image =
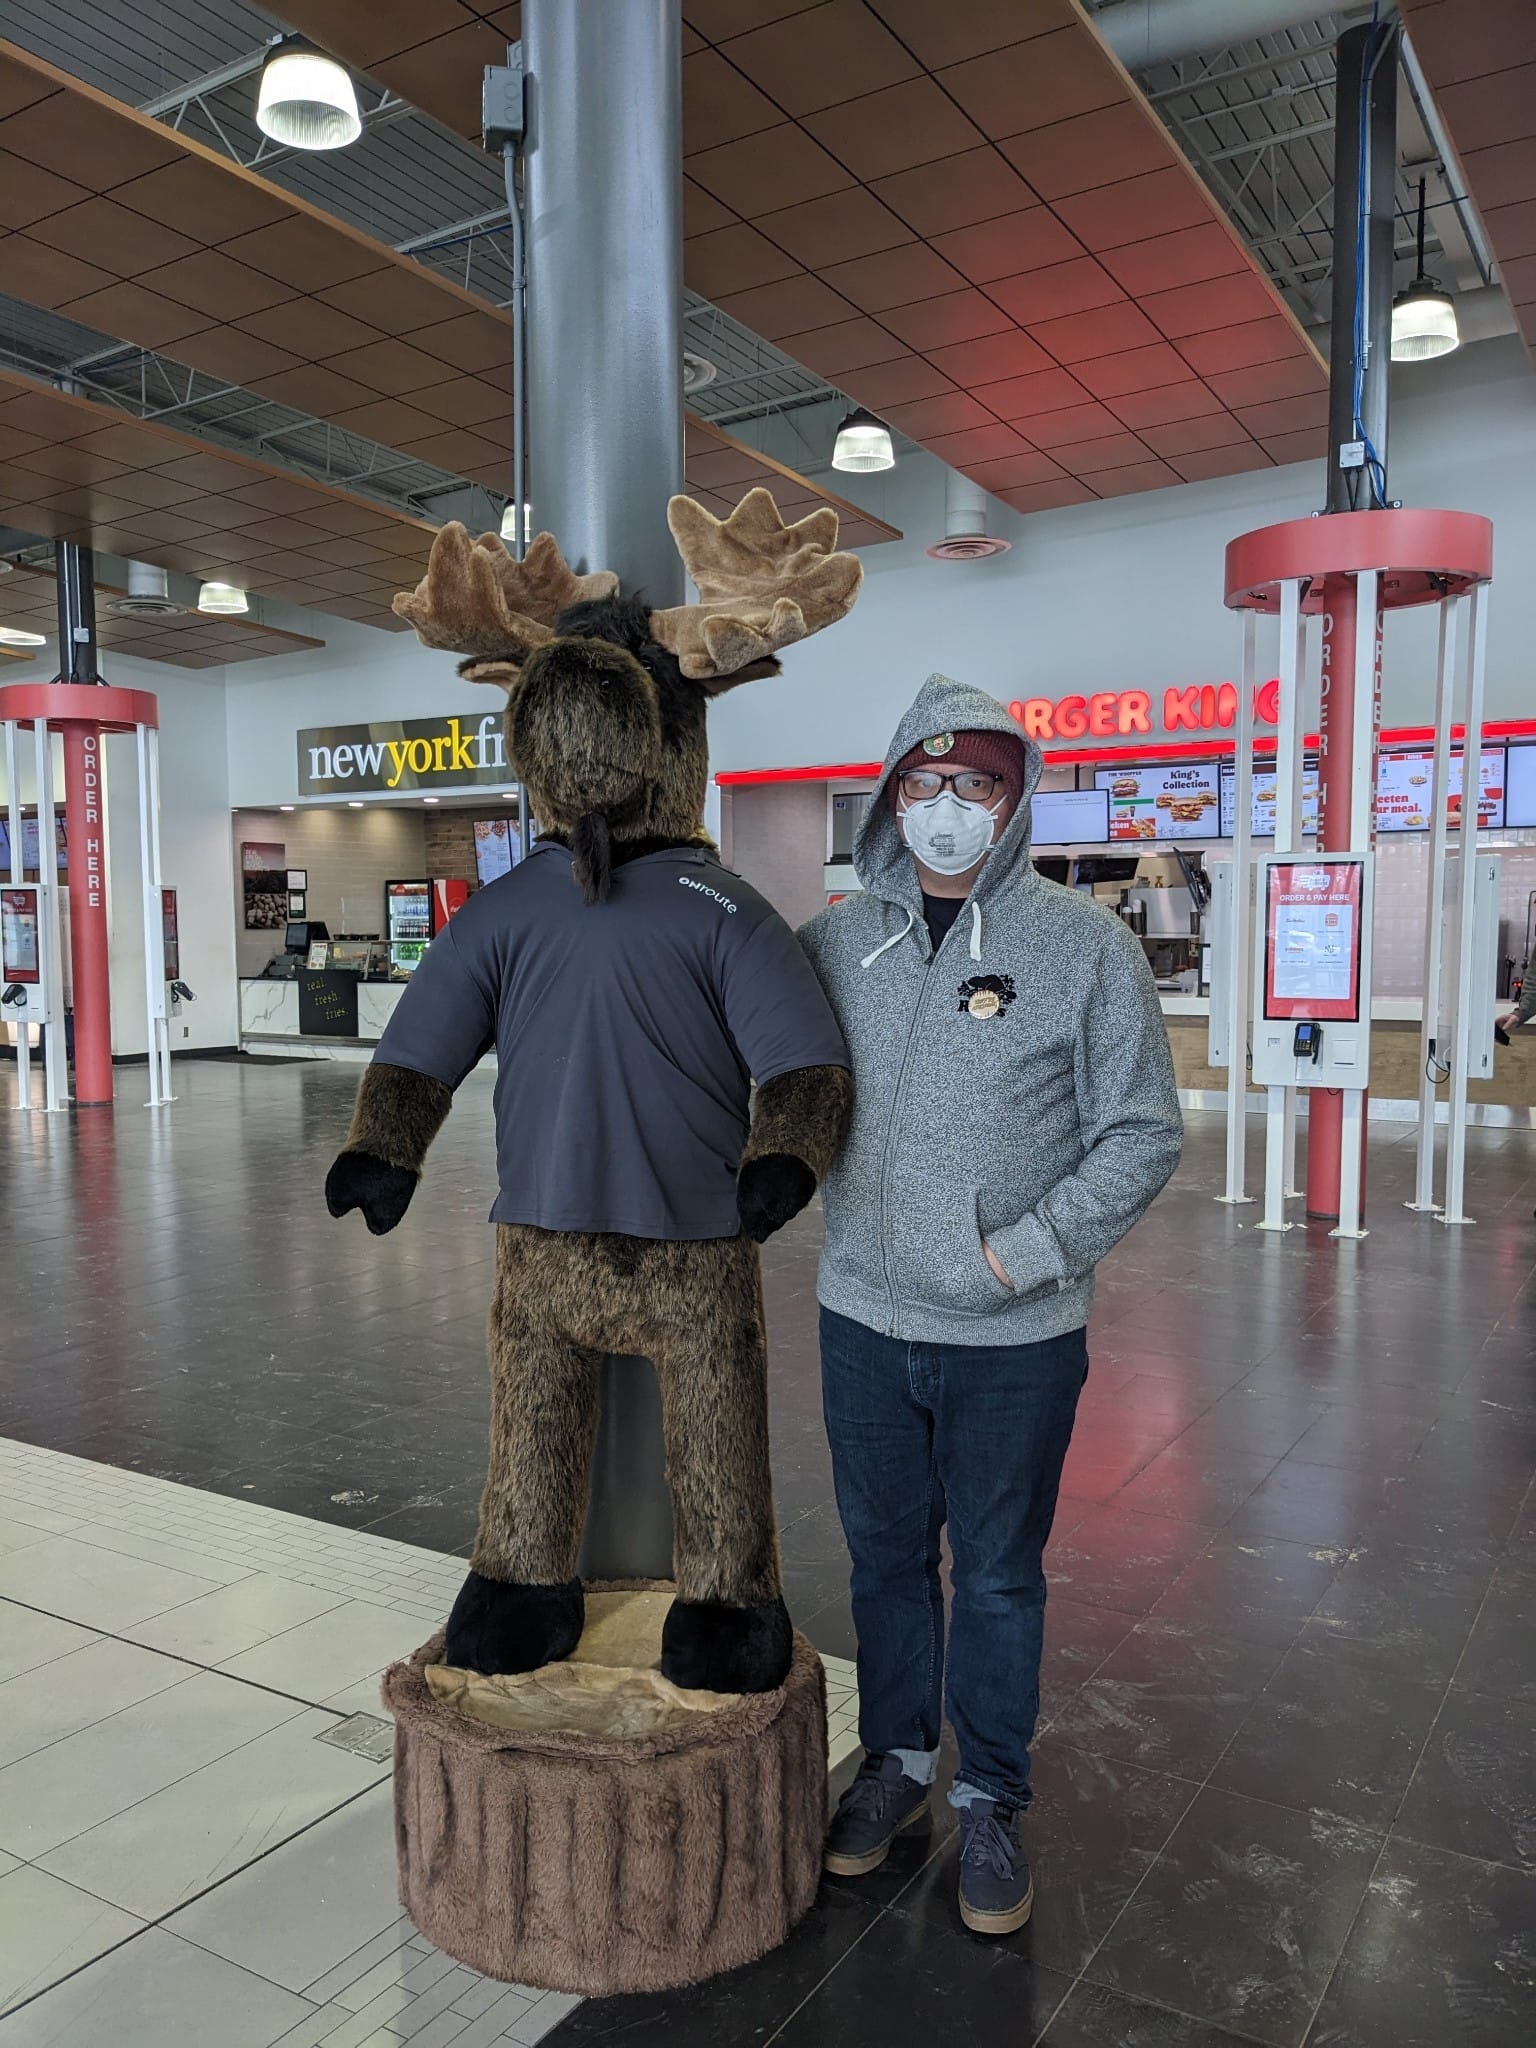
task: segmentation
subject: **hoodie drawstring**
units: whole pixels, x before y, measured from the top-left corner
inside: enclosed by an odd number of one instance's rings
[[[886,952],[899,944],[909,935],[916,922],[915,915],[909,910],[907,914],[907,923],[903,930],[887,939],[861,960],[861,968],[867,969]]]
[[[971,906],[972,914],[972,927],[969,950],[970,958],[979,963],[982,957],[981,948],[982,918],[980,902],[973,898]]]

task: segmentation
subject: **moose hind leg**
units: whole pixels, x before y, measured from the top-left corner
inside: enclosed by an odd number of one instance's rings
[[[678,1686],[734,1693],[772,1690],[788,1675],[793,1637],[782,1597],[768,1450],[766,1354],[756,1248],[745,1238],[698,1247],[699,1257],[719,1260],[718,1284],[703,1290],[690,1320],[669,1325],[655,1362],[660,1380],[675,1529],[674,1566],[677,1594],[664,1628],[661,1670]]]
[[[490,1462],[470,1571],[449,1618],[445,1662],[489,1674],[529,1671],[568,1656],[581,1638],[585,1603],[575,1567],[587,1501],[598,1402],[596,1357],[544,1322],[530,1302],[526,1279],[499,1278],[491,1318],[493,1397]]]

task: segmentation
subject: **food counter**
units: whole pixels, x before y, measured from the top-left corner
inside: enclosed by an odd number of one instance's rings
[[[242,1049],[257,1053],[348,1061],[366,1061],[379,1040],[406,985],[402,982],[357,982],[356,1035],[302,1033],[300,1021],[300,984],[297,978],[256,978],[240,980],[240,1042]]]

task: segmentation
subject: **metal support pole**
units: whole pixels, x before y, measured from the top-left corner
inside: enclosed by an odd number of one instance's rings
[[[667,499],[681,488],[683,472],[681,210],[681,0],[525,0],[521,25],[529,92],[525,169],[529,496],[575,568],[610,569],[657,607],[678,604],[685,596],[683,571],[666,523]],[[672,1509],[665,1479],[659,1390],[653,1372],[633,1359],[605,1360],[591,1503],[579,1567],[586,1576],[670,1576]]]
[[[1457,963],[1444,1212],[1441,1219],[1447,1226],[1475,1221],[1464,1213],[1464,1192],[1468,1078],[1471,1053],[1468,1028],[1473,1012],[1475,858],[1480,784],[1479,778],[1486,657],[1487,586],[1478,586],[1470,593],[1468,639],[1462,679],[1463,791],[1458,873]],[[1435,787],[1436,807],[1444,805],[1449,788]]]
[[[1229,1024],[1225,1189],[1219,1201],[1241,1205],[1252,1199],[1245,1190],[1248,1071],[1248,990],[1252,972],[1251,863],[1253,740],[1253,699],[1257,673],[1256,650],[1257,617],[1251,609],[1243,612],[1242,664],[1236,722],[1230,942],[1228,1014]]]
[[[1459,596],[1442,600],[1439,610],[1436,682],[1435,743],[1431,788],[1434,793],[1426,888],[1425,938],[1414,1200],[1404,1205],[1415,1212],[1439,1213],[1434,1197],[1437,1095],[1434,1071],[1445,1051],[1441,1011],[1444,925],[1443,882],[1447,849],[1449,768],[1452,716],[1452,680],[1459,634],[1468,615],[1465,599]]]
[[[1334,216],[1327,511],[1331,513],[1370,508],[1387,502],[1388,400],[1396,160],[1397,26],[1386,23],[1353,28],[1338,39],[1335,105]],[[1340,452],[1363,438],[1369,445],[1367,463],[1345,467]]]
[[[146,1021],[146,1051],[149,1074],[149,1108],[171,1102],[164,966],[164,941],[158,815],[158,735],[153,729],[140,725],[135,732],[139,810]]]

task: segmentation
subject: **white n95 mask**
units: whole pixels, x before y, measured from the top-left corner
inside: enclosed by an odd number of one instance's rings
[[[903,838],[915,857],[932,872],[946,876],[960,876],[975,866],[992,847],[998,821],[994,812],[982,804],[958,798],[947,788],[934,798],[901,806],[897,818]]]

